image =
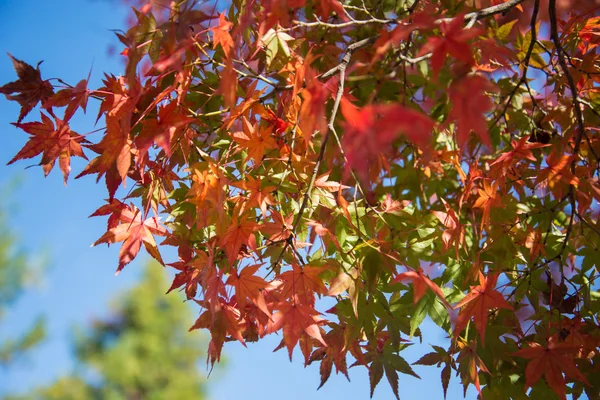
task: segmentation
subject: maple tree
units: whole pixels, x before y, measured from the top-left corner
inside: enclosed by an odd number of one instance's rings
[[[58,160],[66,183],[72,155],[91,160],[78,176],[93,175],[105,182],[109,197],[92,216],[108,216],[107,232],[94,244],[123,242],[117,263],[119,271],[138,255],[142,244],[152,257],[178,271],[170,290],[181,290],[201,307],[193,328],[210,331],[208,363],[218,362],[225,342],[236,340],[245,345],[277,332],[291,357],[298,346],[306,364],[319,363],[323,386],[334,369],[348,377],[348,366],[367,367],[371,395],[384,375],[399,398],[399,373],[417,376],[401,352],[421,334],[419,327],[428,315],[449,338],[446,348],[438,345],[413,364],[440,366],[444,395],[454,370],[466,390],[472,384],[483,398],[600,397],[599,313],[600,177],[600,63],[598,52],[600,26],[595,1],[515,0],[408,0],[404,1],[336,0],[234,0],[229,4],[186,0],[170,2],[154,1],[140,3],[129,31],[118,33],[126,63],[123,76],[106,74],[101,89],[88,88],[89,77],[70,87],[60,80],[42,78],[40,69],[11,56],[19,80],[0,86],[0,92],[22,105],[15,126],[32,136],[10,163],[42,154],[40,164],[47,175]],[[68,125],[75,112],[85,112],[89,100],[100,101],[98,119],[104,122],[101,139],[73,132]],[[178,260],[162,260],[159,248],[166,245],[177,248]],[[41,121],[22,122],[40,102]],[[335,306],[322,307],[323,297],[330,297]]]

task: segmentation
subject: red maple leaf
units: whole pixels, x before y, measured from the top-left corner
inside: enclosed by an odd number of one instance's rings
[[[117,270],[117,274],[129,263],[136,257],[143,243],[146,250],[150,255],[162,264],[163,262],[153,235],[165,236],[169,233],[164,227],[160,225],[156,217],[151,217],[142,222],[142,214],[139,209],[132,204],[125,209],[119,209],[119,224],[110,229],[95,242],[91,246],[95,246],[102,243],[112,244],[111,243],[123,242],[119,254],[119,265]]]
[[[479,271],[479,285],[471,288],[471,292],[453,308],[460,308],[460,310],[454,334],[455,338],[465,329],[469,321],[473,319],[476,328],[479,333],[482,345],[484,345],[485,337],[485,333],[489,316],[489,311],[495,309],[506,309],[513,310],[513,307],[509,304],[501,293],[495,290],[496,283],[498,278],[498,273],[491,273],[486,277]]]
[[[132,141],[130,135],[133,113],[142,92],[138,82],[131,82],[122,77],[118,78],[110,75],[102,82],[106,85],[97,92],[103,97],[98,116],[98,120],[104,114],[106,114],[106,133],[100,142],[88,147],[99,155],[91,161],[77,177],[97,173],[97,181],[106,173],[106,183],[111,201],[120,184],[126,180],[132,161]]]
[[[414,294],[413,295],[413,300],[415,305],[422,297],[428,288],[432,290],[436,295],[449,310],[451,308],[439,286],[423,274],[423,270],[420,268],[416,271],[409,271],[398,274],[393,281],[394,283],[408,280],[412,280]]]
[[[176,101],[173,101],[168,104],[159,108],[156,118],[145,119],[142,123],[142,128],[140,133],[136,138],[135,143],[139,151],[138,163],[142,164],[148,152],[148,149],[155,143],[163,149],[167,157],[171,157],[172,153],[172,142],[181,137],[181,131],[195,119],[186,115]]]
[[[11,164],[18,160],[30,158],[34,157],[42,153],[42,158],[40,162],[46,176],[50,173],[54,166],[56,159],[59,159],[59,165],[66,183],[71,169],[70,164],[70,159],[71,155],[81,157],[87,159],[83,151],[80,143],[85,141],[84,137],[72,131],[67,123],[55,117],[56,127],[50,118],[40,111],[42,122],[16,123],[14,125],[31,135],[30,139],[26,144],[8,164]]]
[[[477,28],[463,29],[464,21],[464,15],[461,14],[456,16],[449,22],[443,21],[439,27],[443,36],[434,36],[430,37],[419,53],[419,57],[432,52],[431,63],[435,80],[446,59],[446,55],[448,54],[461,61],[465,64],[469,66],[474,64],[474,58],[470,47],[467,41],[480,35],[483,32]]]
[[[62,107],[66,106],[64,117],[64,121],[69,121],[78,108],[82,108],[85,113],[89,95],[89,91],[87,88],[89,77],[88,75],[88,79],[81,80],[76,86],[63,89],[54,94],[47,102],[47,107]]]
[[[43,107],[46,107],[46,102],[54,93],[53,88],[49,81],[41,79],[39,67],[40,62],[35,69],[30,65],[22,61],[15,58],[9,53],[8,55],[13,62],[13,66],[19,78],[17,81],[8,83],[0,87],[0,93],[4,94],[8,100],[17,101],[21,106],[21,108],[17,123],[20,123],[27,114],[41,101]]]
[[[474,384],[481,398],[481,390],[479,376],[479,371],[483,371],[489,374],[489,371],[477,353],[477,345],[476,341],[465,342],[464,340],[457,340],[457,345],[460,351],[456,361],[459,363],[458,373],[460,374],[465,389],[465,391],[470,382]]]
[[[547,384],[562,400],[566,400],[566,383],[563,374],[573,380],[579,380],[589,385],[586,379],[579,371],[572,359],[579,351],[582,346],[558,342],[557,338],[551,337],[545,347],[535,343],[530,343],[530,347],[521,349],[513,354],[530,360],[526,368],[525,375],[526,377],[525,390],[531,387],[544,375]]]
[[[550,146],[550,144],[536,143],[531,143],[528,141],[531,135],[526,135],[517,142],[514,138],[510,143],[514,150],[502,153],[498,159],[489,165],[503,164],[504,168],[510,168],[518,161],[526,159],[534,162],[537,161],[531,150]]]
[[[406,108],[400,104],[378,104],[366,106],[359,110],[347,100],[343,99],[341,105],[342,112],[346,120],[345,127],[345,132],[342,143],[350,167],[356,169],[360,177],[366,180],[369,169],[380,155],[389,151],[394,141],[401,132],[411,141],[425,148],[429,148],[429,141],[433,131],[434,123],[430,118],[414,110]]]
[[[437,211],[431,211],[445,227],[442,237],[442,240],[444,244],[444,250],[447,251],[454,242],[456,255],[458,260],[458,256],[459,248],[464,244],[464,225],[460,223],[456,213],[444,199],[441,199],[447,212]]]
[[[493,107],[493,103],[486,91],[495,91],[489,80],[480,75],[469,75],[452,82],[449,91],[450,104],[452,104],[449,115],[449,119],[454,121],[458,124],[457,135],[457,141],[461,146],[468,140],[471,131],[478,135],[480,139],[488,148],[492,147],[488,131],[487,121],[485,115]]]

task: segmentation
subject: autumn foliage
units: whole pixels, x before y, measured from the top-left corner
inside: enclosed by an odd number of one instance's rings
[[[600,239],[600,107],[599,10],[590,1],[494,0],[414,1],[302,0],[232,1],[230,5],[218,2],[177,1],[140,4],[130,30],[118,34],[126,66],[122,76],[105,75],[102,88],[90,89],[86,78],[72,87],[56,79],[43,79],[39,69],[10,56],[19,79],[0,87],[0,91],[22,107],[14,125],[28,134],[28,142],[9,163],[36,157],[47,175],[57,161],[66,183],[73,155],[90,161],[77,177],[91,175],[106,184],[108,200],[91,215],[108,218],[107,230],[94,244],[122,243],[118,263],[119,272],[138,255],[142,245],[153,258],[178,271],[170,290],[181,290],[201,308],[193,328],[210,331],[209,362],[214,365],[227,341],[252,342],[277,332],[290,356],[299,347],[305,364],[320,364],[321,386],[334,370],[347,376],[350,366],[364,367],[370,378],[371,394],[384,375],[398,397],[399,373],[417,376],[402,351],[421,336],[420,325],[428,315],[449,339],[445,347],[435,346],[413,364],[440,366],[444,395],[453,376],[490,399],[600,397],[599,255]],[[75,113],[85,112],[88,101],[99,101],[98,124],[103,127],[101,137],[73,132],[68,124]],[[163,261],[160,246],[175,246],[179,258]],[[330,297],[335,306],[322,307],[323,297]]]

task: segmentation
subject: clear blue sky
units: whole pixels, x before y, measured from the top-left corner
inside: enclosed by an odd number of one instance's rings
[[[20,161],[10,166],[4,166],[26,142],[27,135],[11,126],[18,114],[18,104],[1,99],[0,104],[0,126],[2,138],[0,149],[0,187],[18,177],[19,185],[12,198],[18,209],[10,218],[12,228],[17,231],[26,249],[35,257],[45,253],[50,259],[49,269],[42,279],[41,287],[28,291],[0,324],[0,341],[25,330],[39,313],[46,315],[49,323],[49,338],[29,356],[8,370],[0,370],[0,396],[50,382],[57,377],[72,370],[73,364],[69,341],[73,325],[84,325],[93,319],[109,313],[108,299],[135,283],[143,261],[137,259],[118,276],[114,276],[117,260],[118,246],[90,248],[91,244],[104,232],[106,220],[99,218],[86,218],[99,206],[106,193],[102,183],[96,186],[94,178],[70,179],[68,187],[63,186],[61,173],[57,168],[45,180],[40,167],[24,168],[38,161]],[[91,87],[98,87],[104,71],[120,74],[123,66],[117,56],[108,56],[109,45],[119,45],[110,29],[123,28],[128,10],[117,1],[87,0],[0,0],[0,85],[16,79],[7,52],[33,65],[43,59],[42,74],[43,78],[58,77],[73,84],[86,77],[92,67]],[[340,375],[332,375],[328,383],[318,391],[319,377],[318,364],[303,369],[301,353],[297,352],[293,363],[288,362],[287,351],[272,352],[281,337],[272,335],[258,344],[250,344],[246,350],[237,341],[225,345],[226,368],[214,371],[209,381],[209,397],[214,400],[241,398],[253,400],[265,398],[306,399],[369,399],[368,372],[362,367],[351,369],[351,384]],[[422,380],[400,375],[400,394],[403,399],[418,398],[443,399],[439,369],[415,367]],[[444,333],[432,324],[427,324],[425,344],[403,354],[408,362],[413,362],[430,349],[426,342],[441,343]],[[93,130],[96,104],[91,104],[89,116],[75,116],[71,128],[81,134]],[[384,377],[375,393],[374,399],[392,399],[393,395]],[[462,399],[462,388],[457,377],[453,376],[447,399]],[[85,165],[74,159],[72,177]],[[28,119],[40,117],[34,110]],[[475,398],[474,390],[466,397]]]

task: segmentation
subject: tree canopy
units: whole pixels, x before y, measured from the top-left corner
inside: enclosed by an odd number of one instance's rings
[[[178,270],[170,290],[181,290],[201,308],[192,328],[210,331],[209,362],[214,365],[227,341],[252,342],[279,331],[290,358],[298,346],[305,364],[319,364],[322,386],[334,370],[347,376],[349,366],[363,366],[369,375],[371,395],[384,375],[399,398],[399,373],[417,376],[409,362],[440,367],[444,395],[454,373],[466,388],[473,384],[484,398],[557,398],[600,397],[599,263],[600,139],[598,40],[600,21],[595,1],[517,0],[307,0],[159,1],[141,2],[128,31],[118,33],[126,66],[122,75],[105,74],[102,88],[89,88],[87,79],[71,83],[43,77],[39,69],[10,55],[19,79],[0,87],[0,93],[22,105],[15,123],[30,139],[9,163],[42,155],[39,164],[47,176],[57,162],[67,183],[72,155],[90,160],[77,177],[92,175],[106,184],[108,200],[99,199],[92,216],[108,218],[107,230],[94,244],[121,243],[117,271],[124,269],[144,248],[155,260]],[[419,327],[427,316],[450,338],[446,347],[423,348],[423,358],[407,361],[401,352],[421,335]],[[68,125],[74,113],[85,112],[89,101],[99,101],[100,133],[76,133]],[[176,247],[178,259],[163,260],[160,246]],[[330,297],[335,306],[322,307],[322,297]],[[40,117],[31,111],[40,103]]]

